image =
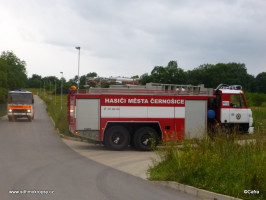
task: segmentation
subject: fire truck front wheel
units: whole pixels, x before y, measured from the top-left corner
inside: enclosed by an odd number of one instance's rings
[[[157,146],[158,142],[158,135],[155,129],[154,129],[150,127],[142,127],[135,132],[133,140],[135,146],[137,150],[144,151],[149,151],[156,146]]]
[[[106,132],[104,138],[104,143],[107,148],[111,150],[122,150],[126,148],[129,144],[130,140],[130,136],[129,132],[125,127],[121,126],[111,126]]]

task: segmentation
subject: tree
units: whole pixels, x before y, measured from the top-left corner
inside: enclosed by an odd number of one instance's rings
[[[45,87],[46,90],[49,90],[54,91],[55,83],[57,87],[56,86],[57,92],[60,90],[60,86],[61,82],[56,76],[46,76],[48,77],[43,77],[41,80],[42,87]]]
[[[229,63],[225,64],[223,63],[219,63],[215,65],[210,64],[206,64],[199,66],[199,67],[187,72],[188,79],[188,83],[195,85],[202,84],[203,84],[207,87],[214,88],[218,86],[218,85],[222,83],[232,85],[242,85],[245,90],[252,91],[252,90],[254,83],[254,78],[253,76],[248,74],[246,69],[245,64],[239,63]]]
[[[2,52],[0,56],[0,102],[6,102],[7,94],[8,90],[20,89],[24,87],[25,87],[27,81],[26,70],[26,62],[19,59],[14,53],[10,51]]]
[[[162,66],[155,66],[151,73],[151,78],[152,82],[159,83],[166,83],[167,79],[166,69]]]
[[[188,82],[189,84],[196,85],[201,84],[205,84],[205,86],[210,87],[211,84],[209,78],[208,72],[211,67],[213,67],[213,65],[207,64],[203,64],[205,65],[200,65],[199,67],[194,69],[187,72]],[[209,86],[208,84],[209,83]]]
[[[140,78],[140,82],[141,84],[145,84],[149,82],[159,83],[178,84],[185,84],[186,82],[186,74],[183,70],[183,69],[180,68],[179,69],[176,61],[170,61],[166,67],[160,66],[155,66],[151,73],[150,77],[147,73],[142,75]]]
[[[165,80],[166,82],[164,83],[175,84],[186,84],[186,76],[184,71],[182,70],[184,69],[178,68],[178,65],[176,61],[171,61],[169,62],[167,67],[165,67],[166,72],[166,76],[167,80]]]
[[[139,79],[140,84],[145,85],[146,83],[153,82],[151,80],[151,76],[148,75],[148,73],[146,73],[140,76],[140,81]]]
[[[84,75],[80,77],[80,89],[84,89],[85,88],[84,85],[86,85],[86,80],[87,76],[85,75]]]
[[[3,67],[5,72],[6,74],[7,72],[7,82],[9,89],[9,90],[20,89],[26,86],[27,79],[26,72],[26,62],[21,60],[11,51],[7,51],[2,53],[0,57],[0,58],[4,63],[5,61],[5,67]]]
[[[89,73],[85,76],[92,78],[97,77],[98,76],[96,72],[91,72]]]
[[[86,87],[84,87],[86,84],[86,80],[88,77],[92,78],[97,77],[97,73],[95,72],[91,72],[86,75],[83,75],[79,77],[80,84],[79,85],[80,89],[84,89]],[[77,74],[74,78],[69,80],[71,86],[76,85],[77,85],[78,81],[78,77]]]
[[[266,95],[266,72],[263,72],[257,75],[255,80],[256,82],[256,91],[261,93],[265,93]]]
[[[41,83],[42,77],[40,75],[34,74],[33,74],[31,78],[28,79],[27,87],[32,88],[39,88],[41,87]]]

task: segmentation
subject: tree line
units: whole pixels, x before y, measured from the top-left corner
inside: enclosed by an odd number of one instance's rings
[[[190,84],[194,85],[203,84],[207,87],[212,88],[216,88],[221,83],[233,85],[242,85],[244,90],[250,92],[262,93],[266,94],[266,72],[262,72],[255,77],[255,76],[248,74],[245,64],[241,63],[219,63],[214,65],[210,64],[204,64],[192,70],[185,71],[181,68],[178,67],[177,61],[170,61],[167,66],[155,66],[150,74],[146,73],[140,76],[139,80],[141,84],[145,84],[149,82],[159,83],[180,84]],[[63,83],[63,91],[65,94],[72,85],[77,85],[78,77],[76,76],[68,81],[64,78],[60,79],[54,76],[49,76],[43,77],[34,73],[31,77],[27,77],[26,70],[26,62],[20,59],[11,51],[5,51],[0,56],[0,103],[5,103],[7,98],[7,91],[25,88],[39,88],[48,91],[60,93],[61,91],[61,80]],[[80,77],[80,88],[84,88],[85,82],[87,77],[98,77],[97,73],[92,72]],[[138,75],[133,78],[139,77]],[[104,87],[108,87],[105,84]]]
[[[176,84],[189,84],[194,85],[203,84],[209,88],[215,88],[222,83],[232,85],[241,85],[245,91],[262,93],[266,93],[266,72],[262,72],[255,77],[247,73],[246,65],[242,63],[231,63],[223,64],[225,63],[211,64],[204,64],[192,70],[185,71],[178,67],[177,61],[170,61],[167,66],[155,66],[150,74],[146,73],[141,76],[140,79],[141,84],[145,84],[149,82],[163,83]]]

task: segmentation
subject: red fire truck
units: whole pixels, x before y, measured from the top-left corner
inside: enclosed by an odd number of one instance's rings
[[[85,90],[69,90],[68,101],[68,116],[69,128],[72,133],[95,141],[101,142],[108,148],[114,150],[120,150],[125,149],[129,144],[140,150],[150,150],[153,140],[155,145],[161,140],[180,140],[206,137],[207,129],[219,125],[226,129],[231,130],[237,127],[240,132],[253,133],[253,123],[252,112],[247,106],[244,94],[242,90],[241,86],[231,86],[223,84],[219,85],[215,90],[208,88],[204,88],[204,85],[195,86],[187,85],[159,84],[149,83],[145,86],[113,86],[110,88],[92,88]]]

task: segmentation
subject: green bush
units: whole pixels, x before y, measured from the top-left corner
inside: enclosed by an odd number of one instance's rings
[[[262,93],[247,93],[249,92],[245,93],[245,98],[246,96],[247,103],[249,107],[253,106],[257,106],[255,107],[259,106],[266,107],[266,94]]]

